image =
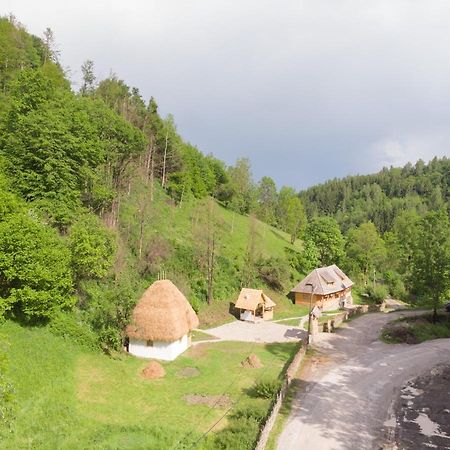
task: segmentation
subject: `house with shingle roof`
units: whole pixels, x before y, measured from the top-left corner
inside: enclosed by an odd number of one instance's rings
[[[336,264],[330,266],[315,269],[309,274],[296,286],[291,291],[294,297],[294,304],[309,305],[311,297],[311,292],[313,289],[312,306],[318,306],[324,310],[333,310],[345,307],[351,305],[353,302],[351,291],[353,284],[351,280]]]

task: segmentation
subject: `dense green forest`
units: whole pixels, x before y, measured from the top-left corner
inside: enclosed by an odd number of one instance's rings
[[[269,288],[282,302],[290,288],[314,267],[336,263],[356,281],[355,296],[374,302],[390,296],[438,307],[450,293],[450,160],[445,158],[382,170],[377,174],[334,180],[299,193],[289,186],[278,187],[269,175],[256,182],[252,177],[250,161],[242,157],[231,167],[211,155],[205,155],[178,134],[173,116],[161,117],[155,98],[143,99],[138,89],[129,86],[116,75],[97,81],[92,60],[82,65],[83,84],[75,93],[60,63],[52,31],[48,28],[41,39],[28,33],[13,16],[0,18],[0,316],[29,326],[44,327],[54,334],[69,338],[81,346],[110,353],[122,349],[124,329],[131,310],[147,285],[162,275],[173,279],[203,318],[211,311],[227,318],[229,304],[242,286]],[[3,352],[0,356],[0,397],[7,406],[14,392],[4,375],[7,362]],[[5,405],[0,412],[1,419],[7,423],[11,411]]]

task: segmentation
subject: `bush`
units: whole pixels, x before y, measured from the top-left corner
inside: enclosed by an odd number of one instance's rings
[[[278,291],[282,291],[286,280],[289,278],[289,265],[288,261],[278,258],[271,257],[269,258],[261,258],[256,262],[256,267],[258,272],[259,278],[266,284],[270,287]]]
[[[260,424],[266,419],[268,412],[266,405],[252,405],[247,407],[243,407],[235,412],[235,413],[229,417],[238,421],[240,421],[243,419],[251,419],[256,421]]]
[[[402,279],[401,275],[393,271],[387,271],[384,276],[384,278],[389,290],[389,294],[396,299],[405,300],[407,296],[406,289]]]
[[[374,287],[370,284],[366,286],[365,287],[362,295],[368,297],[373,302],[377,304],[381,304],[388,296],[388,289],[383,285],[377,285]]]
[[[13,308],[16,315],[27,320],[38,320],[51,318],[59,310],[71,308],[74,304],[72,271],[70,265],[70,251],[55,230],[38,221],[29,214],[22,213],[10,216],[6,220],[0,223],[0,277],[2,281],[0,309],[0,315],[5,311]]]
[[[234,419],[227,428],[218,432],[211,441],[211,445],[207,445],[206,448],[210,448],[216,450],[235,450],[237,449],[242,450],[249,449],[247,450],[253,449],[259,432],[259,422],[253,418],[242,418],[238,421]]]
[[[114,236],[102,223],[97,217],[91,214],[86,214],[79,219],[70,229],[70,247],[72,254],[72,263],[76,274],[78,278],[101,278],[106,276],[113,263],[115,250]]]
[[[136,294],[142,290],[126,278],[115,282],[103,283],[87,282],[83,284],[84,294],[86,297],[82,305],[84,316],[98,337],[101,347],[107,354],[112,350],[120,350],[122,346],[124,335],[124,329],[129,323],[131,311],[137,301]]]
[[[95,349],[99,347],[98,339],[90,327],[77,316],[75,311],[71,313],[64,313],[60,312],[53,317],[48,325],[49,329],[54,335],[62,337],[81,346],[92,349]]]
[[[256,396],[261,398],[272,399],[276,396],[281,386],[280,380],[276,379],[268,379],[266,380],[261,380],[256,383],[253,388]]]
[[[388,296],[388,292],[387,288],[383,285],[376,285],[372,290],[371,294],[370,295],[371,299],[377,303],[377,304],[381,304]]]

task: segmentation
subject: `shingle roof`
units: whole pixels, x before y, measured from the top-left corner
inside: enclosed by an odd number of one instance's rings
[[[334,263],[333,265],[315,269],[308,275],[296,286],[290,292],[311,293],[311,283],[314,287],[314,294],[325,295],[341,291],[353,285],[353,283],[347,275],[337,266]]]

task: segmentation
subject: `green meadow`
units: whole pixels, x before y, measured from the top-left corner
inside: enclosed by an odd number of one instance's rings
[[[297,347],[293,344],[261,344],[221,342],[193,346],[174,362],[162,362],[167,374],[163,379],[145,380],[140,373],[148,361],[121,354],[111,357],[83,349],[62,338],[54,336],[45,328],[26,328],[12,322],[7,322],[0,326],[0,333],[8,340],[9,376],[16,391],[15,418],[11,432],[3,434],[1,447],[8,449],[36,448],[43,449],[64,449],[87,448],[110,449],[123,448],[128,449],[217,448],[221,433],[226,433],[238,411],[256,410],[266,412],[270,405],[270,399],[255,397],[252,388],[258,380],[277,379]],[[183,396],[190,395],[217,396],[224,394],[228,397],[226,404],[215,408],[201,404],[188,404]],[[251,353],[257,354],[263,365],[262,369],[243,368],[240,363]],[[229,412],[209,434],[192,446],[230,407]],[[198,376],[184,377],[179,372],[186,367],[198,369]]]

